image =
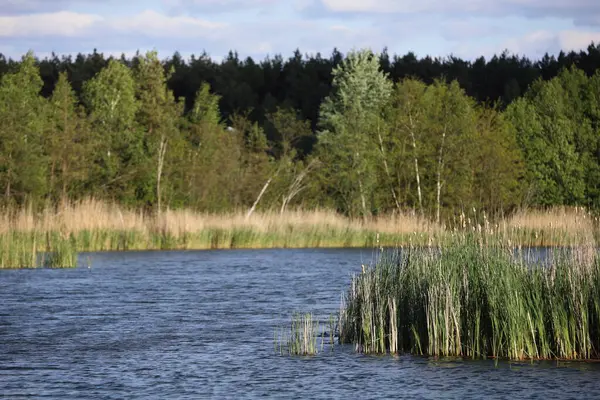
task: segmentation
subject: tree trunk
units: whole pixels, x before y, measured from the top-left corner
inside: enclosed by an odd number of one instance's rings
[[[47,195],[47,198],[51,198],[54,192],[55,170],[56,161],[53,157],[51,165],[50,178],[50,182],[49,189],[50,189]]]
[[[439,225],[440,221],[441,191],[442,184],[441,181],[441,177],[443,166],[443,153],[447,128],[445,124],[443,132],[442,137],[438,158],[437,178],[436,187],[437,191],[436,202],[437,203],[436,208],[436,221]]]
[[[360,179],[358,180],[360,193],[361,203],[363,211],[363,218],[367,219],[366,218],[368,214],[367,211],[366,202],[364,194],[363,187],[361,179]]]
[[[63,179],[62,190],[62,198],[65,199],[67,198],[67,179],[68,167],[67,163],[65,159],[63,159],[62,172]]]
[[[398,210],[399,212],[401,208],[397,197],[393,186],[391,183],[391,175],[389,170],[382,139],[381,133],[378,133],[379,140],[380,146],[380,151],[382,156],[384,168],[385,171],[389,181],[390,181],[390,190]]]
[[[413,119],[411,115],[409,115],[410,125],[410,131],[412,142],[413,149],[414,153],[414,157],[415,171],[417,184],[417,188],[419,207],[422,216],[423,212],[422,195],[419,170],[417,152],[416,137],[415,139]]]
[[[166,152],[167,144],[166,139],[163,135],[161,138],[159,150],[158,154],[157,177],[157,198],[158,214],[160,214],[162,209],[161,202],[161,181],[164,164],[164,160]]]
[[[246,216],[246,220],[251,216],[259,202],[262,196],[263,196],[271,182],[275,176],[276,174],[272,176],[267,180],[267,181],[260,192],[257,198],[248,212]]]
[[[287,206],[291,200],[305,188],[305,186],[301,186],[303,180],[317,163],[314,158],[297,176],[289,187],[287,195],[283,196],[282,202],[282,206],[280,210],[280,214],[284,213]]]
[[[7,173],[7,182],[5,192],[5,196],[8,204],[9,200],[10,202],[11,192],[12,168],[9,166]],[[8,156],[9,164],[10,166],[12,159],[11,161],[12,155],[10,154]]]
[[[9,171],[7,183],[5,194],[5,196],[7,200],[7,203],[10,199],[11,193],[11,186],[10,169]]]

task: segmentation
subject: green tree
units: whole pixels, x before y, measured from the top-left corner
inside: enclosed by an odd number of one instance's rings
[[[426,113],[424,98],[427,87],[421,80],[406,78],[396,84],[393,94],[388,118],[391,122],[389,144],[392,155],[395,159],[395,175],[400,179],[406,179],[403,172],[410,166],[404,160],[410,156],[416,187],[416,204],[422,215],[424,211],[423,204],[422,170],[425,151],[424,147],[426,143],[424,137],[427,132],[425,123]],[[410,151],[405,151],[406,143]],[[402,152],[402,156],[397,153]]]
[[[90,191],[98,196],[103,196],[107,193],[115,197],[122,202],[135,203],[136,191],[134,183],[136,178],[140,173],[144,158],[142,131],[139,128],[135,119],[139,108],[139,104],[136,98],[136,90],[132,72],[127,66],[116,60],[111,60],[109,64],[83,86],[83,98],[88,110],[89,118],[93,131],[93,146],[95,150],[92,159],[93,170],[89,179]]]
[[[50,99],[50,128],[46,133],[44,142],[50,165],[49,174],[49,189],[52,196],[56,199],[60,197],[66,200],[70,196],[74,195],[73,190],[75,185],[81,187],[87,177],[88,161],[91,157],[90,150],[90,134],[84,114],[79,106],[74,92],[68,80],[66,73],[62,71]]]
[[[277,182],[274,183],[277,200],[281,200],[280,214],[284,212],[293,199],[307,188],[307,184],[306,180],[310,173],[317,167],[318,163],[316,159],[311,157],[303,160],[298,153],[296,147],[301,140],[311,135],[310,122],[301,119],[297,111],[290,109],[285,109],[277,107],[276,111],[267,115],[267,119],[277,136],[276,140],[277,146],[276,145],[277,160],[273,161],[278,165],[276,173]]]
[[[495,107],[479,106],[477,110],[477,122],[474,141],[470,147],[473,151],[473,159],[474,189],[472,206],[494,213],[500,213],[509,212],[520,205],[522,197],[522,182],[525,172],[521,152],[517,142],[516,129],[506,121],[506,116]]]
[[[190,118],[193,123],[203,123],[215,126],[221,126],[222,124],[221,115],[219,107],[219,103],[221,96],[211,93],[211,89],[210,84],[204,82],[196,94],[193,107],[190,113]]]
[[[239,179],[240,164],[242,155],[242,143],[237,132],[225,130],[224,125],[220,119],[219,100],[220,96],[211,93],[209,84],[203,84],[196,94],[194,103],[188,115],[188,123],[185,127],[186,137],[185,155],[179,168],[184,172],[184,181],[183,188],[186,198],[185,203],[204,210],[224,212],[233,208],[237,205],[236,192]]]
[[[170,145],[175,150],[180,144],[178,125],[179,119],[183,112],[183,104],[175,101],[174,95],[167,85],[170,74],[166,74],[156,52],[149,52],[144,56],[140,56],[135,69],[136,93],[140,106],[136,116],[138,124],[143,128],[145,149],[150,162],[147,171],[151,171],[155,178],[152,186],[149,178],[144,182],[146,194],[150,200],[155,200],[158,213],[162,211],[162,190],[163,176],[167,166],[167,152]],[[177,152],[173,151],[170,154],[172,160],[177,158]],[[146,190],[154,185],[153,190]],[[150,192],[154,192],[154,196],[150,196]]]
[[[589,119],[584,116],[583,110],[577,110],[581,94],[579,87],[586,78],[581,75],[577,77],[577,71],[565,71],[558,77],[547,82],[538,81],[530,88],[525,97],[514,102],[507,108],[507,117],[517,131],[517,136],[527,167],[527,180],[529,185],[530,197],[534,205],[542,206],[563,205],[582,205],[585,201],[585,173],[581,150],[588,138],[593,137]]]
[[[437,80],[425,91],[424,106],[427,114],[426,121],[427,140],[433,151],[428,160],[434,161],[429,170],[435,172],[434,182],[435,188],[435,218],[437,223],[441,223],[442,193],[446,198],[445,204],[449,206],[456,205],[468,198],[473,185],[470,172],[470,159],[476,119],[473,99],[469,98],[455,80],[449,83]]]
[[[47,125],[47,103],[40,95],[42,83],[33,53],[25,55],[15,72],[4,75],[0,83],[0,184],[3,189],[6,202],[16,201],[21,204],[27,199],[34,201],[45,195],[47,186],[45,176],[45,161],[42,148],[42,135]]]
[[[342,63],[333,70],[333,82],[332,93],[322,103],[319,123],[321,130],[318,135],[318,156],[325,165],[325,184],[335,191],[344,202],[340,205],[351,215],[361,214],[365,217],[371,213],[367,205],[367,197],[376,185],[377,179],[375,168],[377,157],[377,128],[380,124],[384,108],[390,97],[393,84],[380,69],[379,57],[368,50],[350,52]]]

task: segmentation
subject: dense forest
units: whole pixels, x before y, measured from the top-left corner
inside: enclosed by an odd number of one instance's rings
[[[455,57],[419,59],[410,53],[402,57],[362,50],[342,54],[335,49],[327,59],[319,54],[305,57],[298,50],[288,59],[278,56],[256,62],[250,58],[241,61],[233,51],[220,64],[203,55],[185,60],[176,53],[163,61],[154,52],[119,58],[105,57],[102,53],[38,59],[30,52],[17,61],[0,56],[0,200],[3,205],[44,204],[90,196],[154,210],[185,207],[214,213],[242,209],[330,208],[354,217],[413,210],[440,221],[465,208],[504,214],[519,207],[574,206],[600,208],[600,62],[600,46],[591,44],[586,51],[548,55],[537,61],[504,53],[487,60],[465,61]]]

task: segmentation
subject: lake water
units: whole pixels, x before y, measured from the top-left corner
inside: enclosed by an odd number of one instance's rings
[[[600,396],[600,365],[593,363],[494,363],[490,361],[444,361],[415,357],[368,356],[356,354],[352,346],[336,346],[313,357],[282,356],[275,352],[273,336],[275,328],[286,324],[294,311],[311,311],[322,318],[336,312],[353,272],[360,271],[360,264],[372,261],[372,251],[367,249],[320,249],[316,250],[244,250],[169,252],[97,253],[80,255],[80,268],[65,270],[0,270],[0,397],[11,399],[95,399],[300,398],[305,399],[328,398],[432,398],[591,398]],[[93,268],[87,269],[88,255]]]

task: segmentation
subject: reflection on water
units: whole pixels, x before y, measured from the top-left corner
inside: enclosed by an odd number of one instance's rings
[[[337,346],[314,357],[282,357],[273,350],[273,330],[287,322],[293,311],[312,311],[323,320],[338,309],[341,293],[345,291],[351,274],[360,270],[360,264],[372,262],[372,250],[315,250],[280,250],[106,253],[90,254],[93,266],[67,270],[34,270],[0,271],[0,396],[11,399],[32,398],[78,399],[89,398],[115,399],[256,398],[495,398],[591,398],[600,393],[600,364],[594,363],[560,362],[515,363],[403,356],[368,356],[356,354],[352,346]]]

